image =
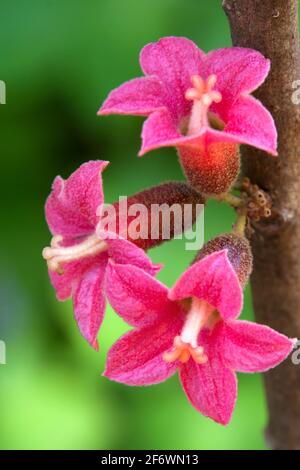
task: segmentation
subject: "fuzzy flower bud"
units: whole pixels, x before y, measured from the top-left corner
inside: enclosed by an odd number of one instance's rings
[[[128,198],[126,204],[121,201],[114,204],[116,211],[116,230],[118,234],[127,239],[142,249],[147,250],[162,243],[168,239],[172,239],[176,236],[191,228],[203,208],[205,201],[204,197],[185,182],[173,181],[158,185],[142,191]]]

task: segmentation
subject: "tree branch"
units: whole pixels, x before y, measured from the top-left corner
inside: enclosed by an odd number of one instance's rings
[[[274,214],[271,220],[257,225],[252,241],[254,256],[254,271],[252,277],[252,289],[255,314],[258,321],[267,324],[291,337],[300,337],[300,105],[293,104],[291,99],[293,91],[292,84],[294,80],[300,79],[300,64],[298,26],[298,0],[223,0],[223,8],[229,20],[234,45],[253,48],[260,51],[271,60],[271,72],[265,83],[259,90],[256,95],[271,112],[275,120],[279,136],[279,158],[274,158],[252,148],[245,148],[243,154],[243,172],[254,182],[271,195],[274,205]],[[294,365],[289,357],[281,366],[265,374],[265,383],[270,417],[266,434],[268,445],[274,449],[300,449],[300,366]]]

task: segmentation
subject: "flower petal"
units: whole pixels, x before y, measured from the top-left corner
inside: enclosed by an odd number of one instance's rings
[[[229,367],[239,372],[262,372],[274,367],[284,360],[293,349],[294,341],[267,326],[245,321],[237,321],[224,322],[219,326],[223,339],[222,347],[224,358]]]
[[[105,271],[105,263],[100,266],[94,267],[86,272],[78,284],[73,298],[74,306],[74,311],[76,320],[81,333],[85,339],[89,342],[91,346],[98,350],[98,345],[97,336],[104,317],[105,307],[105,299],[103,291],[103,287]]]
[[[108,258],[106,253],[102,253],[99,255],[64,264],[63,266],[64,274],[58,274],[50,270],[49,271],[49,276],[52,284],[56,292],[58,300],[63,301],[67,299],[72,296],[80,280],[84,275],[86,271],[90,270],[93,265],[101,266],[107,263]]]
[[[166,317],[178,316],[181,312],[177,303],[173,302],[168,299],[168,288],[141,269],[134,266],[116,264],[109,261],[106,277],[106,294],[111,305],[118,314],[129,324],[133,326],[142,327],[150,325]]]
[[[177,363],[168,363],[164,361],[162,357],[163,353],[172,347],[174,337],[180,332],[182,324],[175,316],[173,322],[162,322],[139,330],[131,331],[126,334],[114,344],[108,354],[107,359],[106,369],[103,375],[112,380],[130,385],[149,385],[161,382],[165,380],[175,373],[177,367]]]
[[[169,298],[173,300],[177,300],[194,296],[207,302],[218,310],[221,315],[224,319],[235,318],[239,315],[242,308],[243,298],[242,290],[236,274],[227,256],[227,250],[223,250],[212,254],[195,263],[189,268],[185,272],[170,291]]]
[[[152,112],[164,108],[166,101],[166,97],[163,85],[156,77],[141,77],[128,81],[112,91],[98,112],[99,115],[118,114],[129,114],[146,116]]]
[[[142,249],[138,247],[133,243],[112,232],[104,231],[99,230],[97,233],[101,239],[105,240],[108,245],[108,255],[115,263],[120,264],[127,264],[136,266],[142,269],[152,275],[155,275],[160,270],[162,266],[157,264],[153,264],[151,260]]]
[[[74,237],[86,235],[93,231],[97,222],[97,209],[103,202],[102,182],[101,175],[102,172],[109,163],[105,161],[90,161],[80,166],[67,180],[57,177],[54,181],[51,193],[46,202],[45,210],[47,222],[52,234],[59,234],[65,237]]]
[[[252,49],[237,47],[231,47],[214,50],[207,55],[205,64],[207,69],[206,75],[215,74],[217,77],[216,89],[222,93],[222,100],[219,107],[224,107],[225,103],[232,104],[239,95],[243,93],[250,93],[259,87],[264,81],[270,70],[270,61],[263,56],[260,52]]]
[[[157,42],[146,45],[142,50],[140,56],[140,61],[143,72],[147,75],[156,76],[165,84],[166,88],[169,92],[170,102],[169,109],[173,116],[177,118],[182,117],[188,114],[191,106],[191,103],[185,99],[185,92],[191,85],[191,76],[197,74],[203,74],[203,62],[205,55],[191,40],[181,37],[164,37]]]
[[[234,372],[225,366],[222,360],[222,352],[217,346],[216,335],[209,337],[203,334],[201,344],[204,345],[205,351],[208,356],[208,361],[203,364],[197,364],[191,358],[187,363],[182,365],[180,371],[180,379],[185,392],[192,405],[202,414],[211,418],[217,422],[224,425],[229,424],[235,404],[237,395],[237,381]]]
[[[177,131],[176,124],[174,120],[169,112],[165,110],[160,110],[162,111],[157,111],[150,115],[150,116],[145,122],[143,126],[142,135],[142,147],[138,155],[141,156],[150,151],[159,147],[176,146],[178,142],[182,140],[181,134]]]
[[[223,132],[237,139],[235,141],[250,145],[265,151],[273,155],[277,155],[277,133],[273,118],[267,109],[257,100],[251,96],[241,96],[235,103],[229,111],[228,116],[227,124]]]

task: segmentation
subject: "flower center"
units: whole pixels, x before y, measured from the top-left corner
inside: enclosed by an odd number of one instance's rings
[[[193,297],[190,309],[187,314],[186,320],[180,335],[174,338],[173,346],[171,350],[167,351],[163,354],[163,359],[167,362],[173,362],[177,360],[183,363],[185,363],[192,357],[195,362],[199,364],[203,364],[207,361],[207,357],[202,346],[198,344],[198,338],[200,332],[204,326],[210,327],[211,315],[216,309],[205,301],[194,298]]]
[[[209,127],[209,119],[208,114],[209,108],[213,102],[218,103],[222,100],[222,96],[220,92],[213,89],[216,83],[217,79],[216,75],[211,75],[205,80],[198,75],[192,75],[191,80],[193,86],[186,91],[185,96],[186,99],[193,102],[191,114],[188,125],[187,135],[189,136],[194,135],[199,133],[203,127]]]
[[[63,236],[59,235],[54,236],[51,241],[51,246],[44,248],[42,255],[47,262],[49,270],[57,272],[59,275],[64,273],[62,265],[65,263],[96,255],[107,249],[107,243],[99,238],[96,234],[94,234],[84,239],[84,241],[75,245],[64,247],[59,244],[63,241]]]

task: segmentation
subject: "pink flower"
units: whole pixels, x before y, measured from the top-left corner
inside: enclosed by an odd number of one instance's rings
[[[51,246],[43,249],[43,255],[47,262],[51,281],[56,291],[58,299],[63,301],[72,296],[74,307],[75,317],[81,333],[94,348],[98,349],[97,335],[104,316],[105,306],[106,286],[111,282],[109,273],[107,269],[108,260],[112,259],[122,265],[135,265],[152,275],[157,272],[158,266],[153,264],[141,248],[115,234],[105,233],[105,240],[100,238],[96,231],[99,220],[98,212],[103,202],[102,182],[101,174],[109,162],[103,161],[91,161],[84,164],[71,175],[67,180],[57,177],[54,181],[52,191],[46,202],[46,218],[50,229],[53,235]]]
[[[144,125],[142,136],[143,142],[140,155],[161,146],[207,146],[213,142],[234,142],[252,145],[275,155],[276,151],[276,131],[272,117],[260,102],[249,94],[263,83],[269,71],[270,62],[258,52],[251,49],[235,47],[216,50],[206,54],[189,39],[177,37],[167,37],[145,46],[140,53],[140,63],[145,76],[127,82],[111,92],[99,111],[101,115],[115,114],[128,114],[149,116]]]
[[[211,254],[192,265],[182,276],[170,291],[157,280],[137,267],[132,266],[128,267],[109,262],[111,285],[106,287],[110,291],[110,300],[112,305],[122,318],[136,328],[126,334],[113,345],[108,355],[107,365],[104,375],[113,380],[130,385],[148,385],[158,383],[173,375],[178,368],[183,388],[192,405],[203,414],[224,425],[230,421],[237,395],[237,383],[235,371],[242,372],[258,372],[265,371],[275,366],[285,359],[292,349],[294,341],[268,327],[246,321],[237,320],[242,307],[242,291],[236,274],[228,259],[226,249]]]

